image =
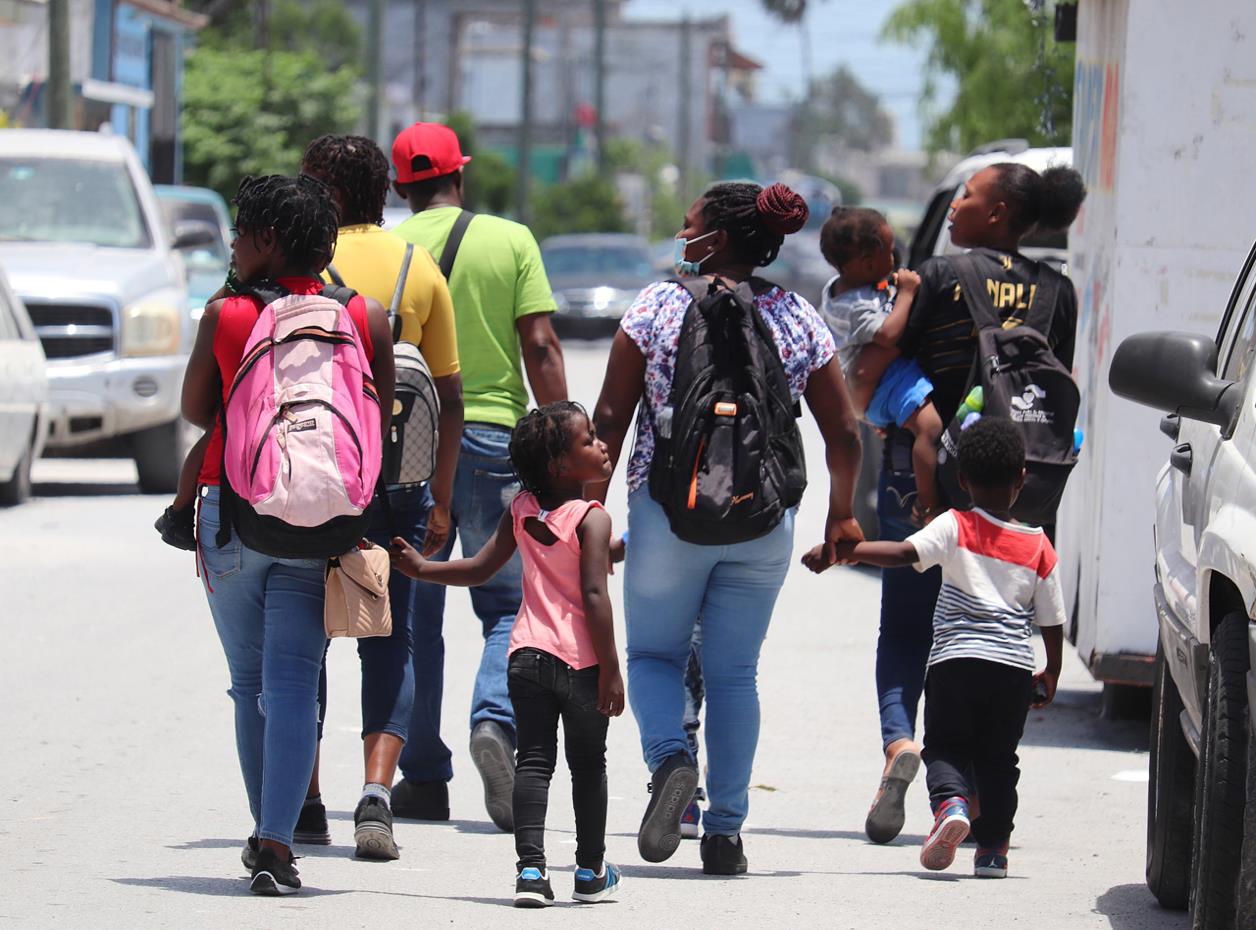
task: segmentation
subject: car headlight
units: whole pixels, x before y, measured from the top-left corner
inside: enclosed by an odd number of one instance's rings
[[[129,357],[167,355],[173,355],[179,352],[181,337],[181,309],[173,303],[158,299],[150,299],[136,302],[124,308],[122,315],[121,342],[121,355]]]
[[[623,316],[630,306],[635,296],[633,292],[625,291],[614,287],[602,286],[595,289],[592,293],[592,308],[595,315],[611,318],[618,318]]]

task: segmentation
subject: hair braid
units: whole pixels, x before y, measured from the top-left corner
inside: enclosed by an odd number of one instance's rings
[[[808,209],[802,197],[783,184],[774,184],[765,189],[756,184],[743,182],[728,182],[715,185],[704,194],[703,216],[708,229],[722,229],[729,235],[731,248],[735,258],[758,267],[769,265],[776,259],[785,236],[802,228],[808,218]]]
[[[345,226],[367,224],[382,225],[384,207],[389,189],[390,173],[389,161],[377,145],[369,138],[352,135],[341,136],[328,134],[319,137],[309,144],[302,159],[302,172],[315,175],[338,193],[346,214],[340,218],[340,224]]]
[[[554,466],[568,449],[567,422],[575,415],[587,417],[587,413],[581,405],[572,401],[558,401],[533,410],[519,420],[512,431],[509,447],[509,455],[517,476],[524,489],[538,496],[548,492],[554,477]]]
[[[246,177],[241,181],[233,202],[237,208],[235,227],[243,233],[255,233],[268,228],[274,232],[278,246],[291,266],[321,271],[331,259],[337,237],[337,215],[328,187],[321,182],[308,176],[269,175],[258,177]]]

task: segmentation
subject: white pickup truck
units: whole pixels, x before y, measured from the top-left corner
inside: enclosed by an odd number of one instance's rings
[[[177,250],[197,245],[209,232],[200,224],[167,231],[149,180],[128,140],[110,134],[43,130],[0,130],[0,261],[27,309],[45,351],[50,392],[50,425],[46,449],[133,456],[144,493],[172,492],[191,434],[180,417],[180,385],[194,333],[187,305],[185,268]]]

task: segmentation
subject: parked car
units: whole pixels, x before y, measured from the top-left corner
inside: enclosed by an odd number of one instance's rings
[[[1176,444],[1156,481],[1154,530],[1155,558],[1147,579],[1153,593],[1159,629],[1154,678],[1149,771],[1146,878],[1150,889],[1167,908],[1192,907],[1194,928],[1251,927],[1256,910],[1256,665],[1256,388],[1256,251],[1253,247],[1234,288],[1217,337],[1173,332],[1142,333],[1123,340],[1113,357],[1108,381],[1115,394],[1167,413],[1160,428]]]
[[[188,306],[192,320],[199,320],[208,301],[223,286],[231,260],[231,216],[226,202],[218,192],[206,188],[166,185],[157,185],[153,188],[168,232],[174,240],[184,244],[181,250],[187,273]]]
[[[560,335],[594,337],[614,334],[620,319],[640,290],[655,279],[651,247],[643,237],[627,234],[596,233],[552,236],[541,242],[542,257],[558,307],[553,323]]]
[[[42,130],[0,130],[0,263],[7,269],[14,290],[25,303],[46,355],[51,404],[49,450],[133,456],[143,492],[172,492],[191,436],[180,417],[180,387],[194,331],[188,310],[185,267],[177,251],[205,243],[205,229],[192,226],[174,237],[166,231],[149,179],[129,141],[113,134]]]
[[[0,506],[11,506],[22,502],[30,496],[32,463],[41,455],[47,433],[48,407],[48,389],[44,353],[25,307],[12,290],[5,275],[0,271]]]

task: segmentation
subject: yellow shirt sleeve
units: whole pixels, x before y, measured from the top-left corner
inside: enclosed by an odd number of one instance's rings
[[[402,308],[402,339],[418,346],[434,377],[443,377],[459,372],[460,367],[452,302],[447,285],[433,259],[424,249],[415,247]]]

